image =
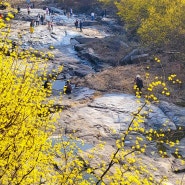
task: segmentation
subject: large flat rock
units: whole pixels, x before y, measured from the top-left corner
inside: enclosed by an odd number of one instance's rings
[[[137,99],[134,95],[120,94],[107,94],[103,96],[95,98],[92,102],[87,105],[84,105],[80,107],[75,107],[71,109],[66,112],[64,111],[61,118],[61,123],[65,121],[66,124],[70,125],[74,123],[78,122],[84,127],[79,127],[84,129],[88,132],[93,132],[92,127],[98,129],[102,134],[108,136],[110,132],[110,128],[115,129],[119,133],[127,129],[129,124],[133,118],[133,113],[137,113],[138,109],[143,103],[138,103]],[[161,129],[165,130],[169,129],[174,130],[176,129],[176,125],[169,118],[158,106],[152,105],[146,106],[141,113],[141,114],[145,111],[149,111],[145,122],[140,125],[146,129],[152,128],[157,130]],[[78,128],[78,125],[74,126]]]

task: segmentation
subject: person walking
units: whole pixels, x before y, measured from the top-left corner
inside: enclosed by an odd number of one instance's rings
[[[70,12],[67,12],[67,17],[69,20],[70,16]]]
[[[104,17],[104,12],[103,10],[101,14],[103,20]]]
[[[95,15],[93,11],[91,14],[91,20],[94,21],[94,17]]]
[[[30,6],[28,4],[27,10],[29,16],[30,14]]]
[[[46,15],[49,15],[49,9],[50,8],[46,7]]]
[[[33,19],[30,24],[30,33],[33,34],[34,30],[35,23]]]
[[[63,12],[66,17],[66,9],[64,9]]]
[[[18,6],[17,9],[18,13],[20,13],[20,6]]]
[[[45,16],[41,15],[40,19],[41,21],[42,26],[44,23],[44,17]]]
[[[34,1],[31,6],[32,9],[36,8],[35,7]]]
[[[78,19],[76,19],[75,24],[76,30],[78,27]]]
[[[79,26],[80,28],[81,33],[82,32],[83,24],[82,20],[80,20]]]
[[[134,81],[137,89],[135,90],[139,91],[139,95],[141,95],[142,91],[142,89],[144,86],[143,85],[143,81],[140,76],[141,75],[136,75],[136,77]]]
[[[105,8],[104,13],[104,17],[108,16],[107,15],[107,10]]]
[[[38,14],[36,20],[36,26],[39,26],[40,20],[40,14]]]
[[[73,15],[73,10],[74,9],[70,8],[70,17],[74,16]]]
[[[53,19],[50,24],[51,29],[53,32]]]
[[[50,32],[51,30],[51,21],[47,21],[48,29]]]

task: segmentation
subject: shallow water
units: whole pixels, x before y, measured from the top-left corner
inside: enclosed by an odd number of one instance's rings
[[[93,147],[93,145],[89,143],[83,143],[79,140],[77,140],[71,139],[65,136],[61,136],[61,139],[58,135],[57,137],[53,137],[51,138],[52,142],[52,146],[53,145],[62,141],[68,141],[72,144],[73,143],[75,143],[77,147],[78,148],[84,151],[89,150],[87,149],[92,149]],[[62,151],[63,151],[62,147],[61,150]],[[76,152],[76,150],[73,151]]]
[[[52,84],[52,89],[55,90],[63,90],[64,84],[65,86],[65,81],[61,80],[55,80]]]

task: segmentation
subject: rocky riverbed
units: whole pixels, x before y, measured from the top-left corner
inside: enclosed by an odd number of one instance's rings
[[[137,43],[127,43],[115,36],[113,30],[119,28],[121,33],[124,33],[115,20],[110,17],[102,19],[100,22],[96,21],[91,21],[87,15],[74,15],[68,19],[61,10],[53,7],[54,13],[52,17],[54,24],[54,29],[49,31],[46,24],[37,26],[33,34],[29,34],[29,25],[31,19],[35,19],[38,13],[43,14],[46,12],[41,9],[32,9],[29,16],[26,9],[21,9],[20,13],[16,15],[16,19],[12,23],[12,31],[11,39],[17,42],[24,49],[33,48],[43,52],[49,51],[56,56],[45,63],[41,63],[40,68],[47,64],[47,70],[48,74],[60,66],[63,66],[63,72],[57,76],[56,80],[53,84],[52,96],[48,98],[55,99],[56,105],[64,109],[61,113],[55,136],[61,132],[70,133],[74,131],[76,136],[95,146],[101,141],[106,141],[106,155],[113,151],[115,146],[115,141],[121,133],[127,130],[129,124],[132,118],[132,113],[136,111],[144,102],[143,98],[139,104],[136,97],[132,94],[130,89],[133,84],[131,77],[135,76],[138,70],[142,68],[139,62],[137,56],[146,63],[150,60],[149,54],[145,55],[145,51],[137,50],[132,50]],[[144,123],[141,125],[146,129],[151,129],[167,131],[170,130],[169,134],[173,134],[180,127],[185,129],[185,108],[177,106],[166,101],[165,101],[145,107],[143,111],[149,112]],[[144,162],[153,164],[158,170],[155,174],[156,178],[160,178],[162,174],[168,176],[169,180],[168,184],[176,184],[176,181],[182,179],[182,184],[185,183],[183,178],[185,166],[179,164],[177,159],[173,156],[173,149],[165,148],[168,154],[168,158],[161,158],[158,153],[158,148],[155,142],[147,148],[146,153],[142,155]],[[67,79],[71,80],[73,88],[72,95],[61,95],[64,84]],[[182,133],[179,139],[179,153],[185,158],[185,138]],[[76,18],[85,20],[84,25],[83,32],[73,26]],[[122,73],[129,74],[132,68],[137,68],[134,73],[126,79],[119,79],[115,80],[115,76]],[[127,147],[131,146],[135,140],[127,139],[126,144]],[[125,65],[125,63],[137,63],[133,66],[120,66],[120,61]],[[174,168],[178,169],[183,173],[173,173]],[[129,137],[133,138],[137,137],[139,133],[134,133]],[[22,33],[21,42],[18,35]],[[112,128],[116,131],[113,135]],[[104,48],[108,48],[104,54]],[[109,78],[108,82],[104,79]],[[133,58],[133,54],[137,57]],[[140,133],[139,136],[144,137]],[[145,143],[149,142],[145,139]],[[93,79],[96,82],[92,83]]]

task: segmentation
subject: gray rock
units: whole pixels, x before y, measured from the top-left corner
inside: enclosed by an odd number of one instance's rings
[[[50,7],[51,10],[55,13],[63,15],[64,14],[63,10],[53,7]]]
[[[73,38],[76,40],[81,44],[86,44],[93,41],[100,40],[97,38],[92,38],[78,37]]]
[[[149,54],[143,54],[139,55],[131,56],[131,61],[134,63],[143,62],[147,61],[147,60],[149,56]]]
[[[89,60],[88,61],[95,65],[97,65],[102,62],[102,59],[95,55],[96,54],[89,53],[88,48],[87,50],[83,50],[79,52],[78,51],[78,55],[81,59],[85,60]]]
[[[74,48],[76,51],[80,51],[84,50],[86,45],[84,44],[76,44],[75,46],[74,44]]]
[[[122,59],[120,61],[120,65],[132,64],[133,62],[131,58],[132,57],[140,54],[140,53],[139,49],[135,49],[133,50],[127,55]]]
[[[102,97],[98,98],[95,99],[92,103],[88,104],[88,107],[84,107],[81,109],[77,109],[79,110],[75,113],[78,115],[78,111],[86,112],[84,115],[84,119],[87,119],[86,117],[87,113],[91,113],[88,115],[88,121],[92,121],[97,124],[100,123],[107,126],[111,127],[117,130],[118,131],[122,131],[127,130],[128,126],[132,119],[133,118],[132,113],[137,111],[141,104],[137,102],[137,100],[135,96],[124,94],[107,94]],[[144,125],[147,128],[159,129],[163,129],[164,130],[169,128],[172,129],[176,129],[176,128],[173,122],[171,122],[168,118],[158,107],[154,105],[150,107],[146,107],[143,111],[150,109],[154,110],[153,111],[149,113]],[[166,126],[162,125],[166,122]]]
[[[75,69],[74,70],[74,75],[76,76],[83,77],[91,73],[95,73],[94,72],[91,67],[88,67],[90,66],[79,64],[81,65],[77,65],[79,66]]]
[[[178,147],[179,149],[179,154],[182,155],[183,158],[185,158],[185,138],[184,138],[182,139],[181,139]],[[185,170],[185,165],[184,168]]]
[[[185,165],[183,165],[181,160],[179,159],[174,159],[172,162],[172,166],[171,167],[173,172],[176,173],[181,173],[185,172]]]
[[[149,107],[145,107],[144,111],[145,110],[148,111],[147,120],[146,119],[146,124],[148,128],[154,128],[154,129],[158,130],[162,129],[164,131],[169,130],[167,129],[176,130],[176,126],[172,120],[159,108],[156,106],[152,105]]]
[[[185,127],[185,108],[183,107],[179,107],[171,103],[165,102],[161,101],[163,102],[160,102],[159,107],[170,120],[173,121],[176,126],[180,126]]]
[[[126,32],[124,28],[122,27],[124,26],[116,25],[111,25],[111,31],[114,33],[119,32],[117,33],[121,34],[119,33],[126,34]]]
[[[90,97],[94,94],[95,90],[90,89],[85,87],[77,87],[73,89],[73,96],[75,100],[79,100],[84,99]]]

